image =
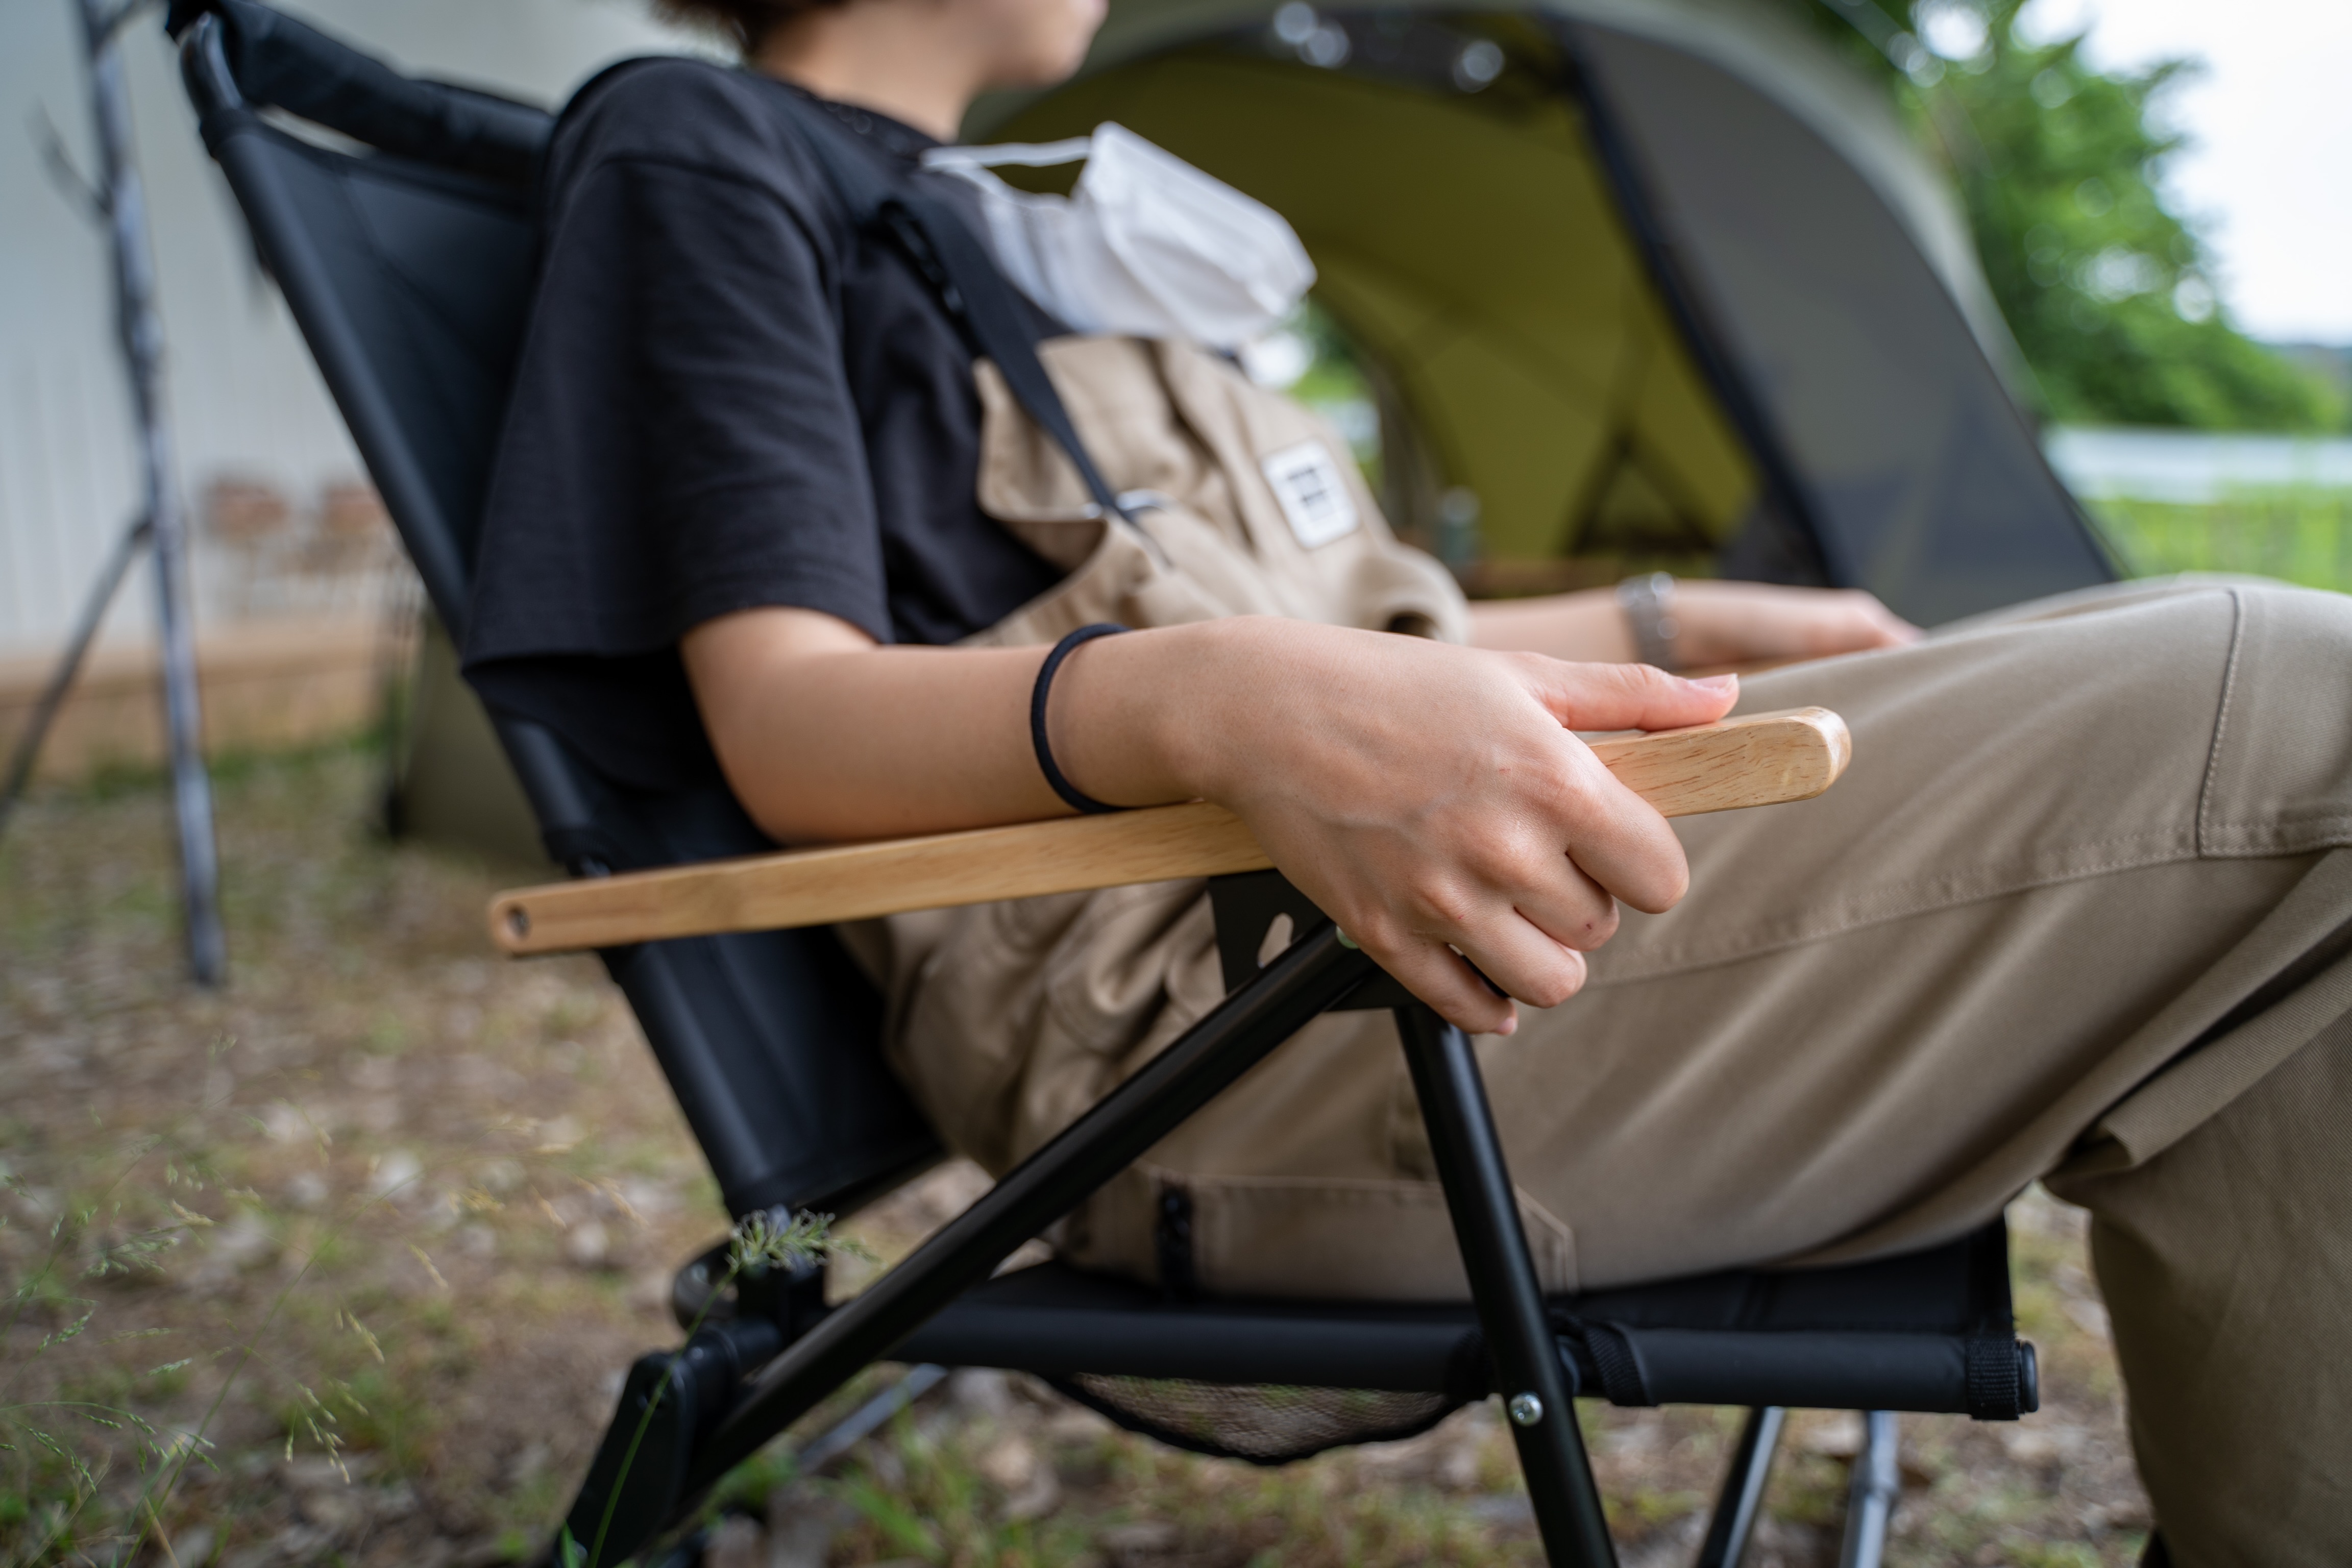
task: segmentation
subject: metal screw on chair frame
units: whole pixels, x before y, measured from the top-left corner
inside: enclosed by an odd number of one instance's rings
[[[1533,1426],[1543,1418],[1545,1405],[1536,1394],[1523,1392],[1512,1397],[1507,1407],[1511,1422],[1521,1426]]]

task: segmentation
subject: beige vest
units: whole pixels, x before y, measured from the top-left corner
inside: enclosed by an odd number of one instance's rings
[[[968,642],[979,646],[1043,645],[1093,621],[1146,628],[1252,613],[1464,640],[1467,607],[1441,564],[1395,540],[1337,435],[1318,417],[1201,350],[1175,342],[1077,336],[1042,344],[1039,353],[1085,445],[1136,521],[1105,520],[1063,452],[1022,411],[992,363],[976,367],[984,413],[978,488],[981,507],[1070,575],[1057,586]],[[1182,881],[1024,900],[893,918],[845,932],[863,959],[887,979],[890,1059],[948,1144],[1000,1174],[1045,1141],[1221,1000],[1223,993],[1204,883]]]

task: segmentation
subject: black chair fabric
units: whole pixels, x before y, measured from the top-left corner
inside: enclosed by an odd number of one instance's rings
[[[1791,1405],[1956,1413],[2010,1420],[2038,1404],[2032,1352],[2014,1340],[2004,1226],[1998,1221],[1975,1234],[1927,1251],[1829,1270],[1740,1270],[1554,1300],[1554,1322],[1582,1391],[1622,1404]],[[1143,1287],[1047,1264],[1005,1274],[971,1291],[899,1347],[906,1358],[1020,1368],[1063,1380],[1098,1376],[1209,1383],[1255,1383],[1439,1394],[1458,1403],[1493,1391],[1476,1316],[1472,1307],[1230,1300],[1176,1301]]]
[[[168,33],[178,38],[205,13],[221,17],[226,61],[244,97],[341,133],[379,151],[438,167],[472,173],[499,182],[523,183],[531,179],[553,123],[546,110],[476,89],[402,76],[373,58],[289,16],[250,0],[173,0],[165,21]]]
[[[1928,626],[2036,597],[2109,583],[2116,574],[1986,357],[1951,295],[1879,194],[1851,162],[1788,109],[1702,53],[1593,21],[1565,26],[1605,125],[1631,165],[1623,175],[1639,193],[1676,283],[1712,353],[1725,355],[1756,399],[1804,502],[1832,583],[1869,588],[1901,615]]]

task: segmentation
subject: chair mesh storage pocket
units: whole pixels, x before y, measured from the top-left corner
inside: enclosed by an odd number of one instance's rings
[[[1126,1428],[1184,1450],[1272,1467],[1302,1459],[1333,1447],[1407,1438],[1430,1429],[1463,1402],[1442,1394],[1285,1386],[1220,1384],[1186,1380],[1083,1373],[1046,1379],[1055,1388]]]

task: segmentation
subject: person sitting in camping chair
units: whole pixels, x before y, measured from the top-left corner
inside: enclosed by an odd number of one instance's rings
[[[670,10],[730,28],[748,68],[639,61],[586,89],[562,121],[547,163],[541,280],[488,503],[467,666],[493,706],[549,725],[625,786],[668,791],[721,781],[783,845],[944,831],[1204,797],[1238,814],[1281,869],[1414,995],[1484,1038],[1482,1054],[1547,1289],[1588,1289],[1768,1261],[1794,1267],[1921,1247],[1979,1226],[2033,1180],[2094,1214],[2095,1256],[2127,1382],[2137,1453],[2174,1561],[2207,1564],[2352,1562],[2352,1385],[2334,1338],[2352,1320],[2352,605],[2254,582],[2140,584],[2026,605],[1925,637],[1863,594],[1715,583],[1466,605],[1449,575],[1391,536],[1343,447],[1316,420],[1187,337],[1069,330],[1098,326],[1045,268],[1002,257],[1009,194],[928,153],[950,142],[977,92],[1058,81],[1076,69],[1100,16],[1098,0],[670,0]],[[1070,1260],[1178,1290],[1457,1299],[1465,1287],[1390,1021],[1377,1011],[1327,1014],[1092,1200],[1058,1234]],[[847,934],[887,991],[894,1064],[945,1140],[992,1170],[1006,1170],[1206,1012],[1224,994],[1205,898],[1198,883],[1155,884],[890,919]],[[1860,761],[1832,797],[1770,811],[1686,819],[1673,828],[1598,763],[1575,731],[1663,728],[1819,703],[1847,719]],[[1044,298],[1003,292],[1067,413],[1071,440],[1044,427],[1017,366],[975,354],[973,321],[988,306],[952,286],[956,249],[992,233],[1007,271]],[[1685,679],[1659,666],[1805,660],[1748,679]],[[1200,198],[1199,174],[1131,145],[1122,154]]]

